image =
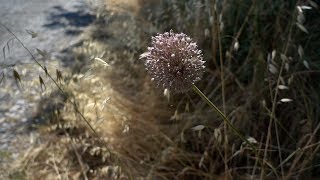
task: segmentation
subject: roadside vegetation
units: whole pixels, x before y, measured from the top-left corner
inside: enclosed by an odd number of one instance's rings
[[[30,149],[11,166],[11,179],[219,179],[303,179],[316,178],[320,176],[320,123],[319,119],[320,111],[320,70],[320,30],[320,4],[316,1],[262,1],[240,0],[209,1],[203,0],[146,1],[140,0],[107,1],[104,9],[97,12],[97,19],[90,31],[85,33],[86,38],[81,44],[70,51],[74,57],[70,73],[43,67],[39,82],[43,93],[36,116],[45,120],[35,128],[41,133],[40,143]],[[171,31],[182,32],[191,37],[202,51],[206,67],[203,78],[195,84],[221,109],[252,145],[256,146],[256,152],[216,115],[214,111],[194,92],[176,93],[164,91],[151,81],[140,55],[146,52],[152,37],[158,33]],[[14,74],[18,82],[19,72],[17,68]]]

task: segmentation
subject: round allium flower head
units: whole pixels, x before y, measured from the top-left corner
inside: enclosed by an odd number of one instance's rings
[[[160,86],[166,89],[177,92],[184,92],[190,89],[191,85],[200,79],[202,75],[204,68],[204,63],[201,50],[198,50],[196,43],[192,41],[192,39],[183,33],[175,33],[171,30],[170,32],[166,32],[162,34],[158,34],[152,38],[152,43],[151,47],[148,47],[148,51],[140,56],[140,59],[146,58],[145,65],[153,80]]]

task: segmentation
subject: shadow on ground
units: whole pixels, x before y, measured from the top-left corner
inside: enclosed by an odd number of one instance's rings
[[[74,7],[76,11],[71,11],[67,10],[60,6],[54,6],[52,11],[47,18],[49,23],[43,25],[44,27],[52,29],[66,28],[65,33],[65,34],[70,35],[77,35],[81,33],[83,31],[80,29],[88,26],[92,23],[93,23],[96,18],[95,16],[91,14],[87,11],[86,10],[84,6],[78,6]]]
[[[48,13],[47,19],[47,23],[42,26],[51,30],[63,30],[63,33],[67,36],[78,36],[85,31],[85,28],[88,27],[96,22],[96,17],[88,8],[85,4],[80,5],[76,5],[71,8],[65,8],[61,6],[54,6]],[[62,49],[57,57],[61,60],[63,66],[73,69],[75,63],[75,59],[72,49],[82,46],[82,40],[73,44],[72,44],[66,48]]]

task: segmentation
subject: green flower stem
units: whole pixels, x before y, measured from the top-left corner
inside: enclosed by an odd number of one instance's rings
[[[192,87],[195,92],[214,110],[224,121],[233,131],[236,135],[250,146],[255,154],[258,161],[262,166],[265,164],[270,167],[275,174],[278,180],[279,177],[276,169],[271,163],[270,163],[263,159],[261,159],[256,147],[250,142],[248,140],[245,136],[241,134],[241,133],[231,122],[225,115],[222,111],[221,111],[209,100],[207,96],[203,94],[201,90],[200,90],[193,84],[192,83]]]
[[[256,151],[257,153],[256,147],[244,137],[241,133],[221,111],[222,110],[220,110],[208,99],[206,95],[203,94],[201,90],[200,90],[193,84],[192,83],[192,87],[195,92],[213,109],[224,121],[236,134],[236,135],[249,145],[251,146],[255,153]]]

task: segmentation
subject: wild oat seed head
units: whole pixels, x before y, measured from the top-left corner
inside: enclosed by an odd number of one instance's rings
[[[151,47],[148,47],[148,51],[140,56],[140,59],[146,58],[145,65],[152,78],[152,80],[156,82],[158,86],[162,86],[162,88],[170,90],[176,92],[184,92],[190,89],[191,85],[200,80],[204,69],[205,68],[201,50],[197,50],[197,44],[189,37],[183,33],[175,33],[171,30],[170,32],[166,32],[162,34],[158,34],[152,38],[152,42]]]

